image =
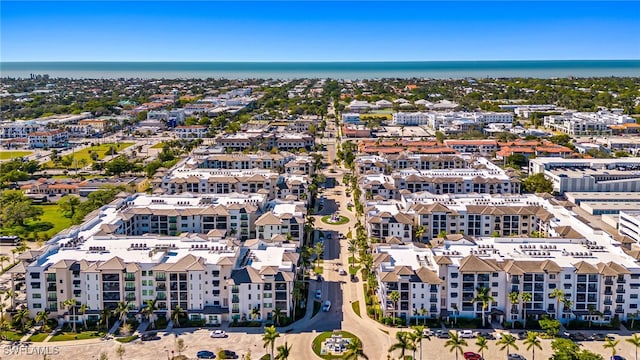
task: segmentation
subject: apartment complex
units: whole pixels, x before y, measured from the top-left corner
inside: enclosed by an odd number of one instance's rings
[[[554,130],[563,132],[570,135],[598,135],[611,134],[610,126],[621,125],[631,123],[635,123],[635,119],[629,116],[622,114],[622,111],[601,111],[595,112],[579,112],[569,111],[565,112],[561,115],[552,115],[544,117],[544,126]]]
[[[256,307],[261,311],[261,318],[268,319],[272,309],[277,308],[289,315],[292,304],[291,293],[298,260],[296,243],[250,240],[241,243],[238,239],[255,238],[254,224],[258,215],[268,208],[264,194],[232,195],[211,197],[175,196],[152,196],[137,194],[119,200],[102,208],[90,220],[55,236],[35,259],[26,265],[27,300],[31,316],[45,309],[70,321],[79,321],[81,316],[96,321],[101,309],[114,309],[120,301],[126,301],[134,314],[143,307],[146,300],[157,300],[157,316],[168,316],[177,305],[183,308],[191,319],[213,324],[244,318]],[[76,299],[78,306],[85,304],[92,310],[72,320],[63,302],[70,298]]]
[[[640,244],[640,210],[640,206],[636,206],[634,210],[619,211],[619,219],[618,230],[621,235],[627,236],[632,239],[638,244]]]

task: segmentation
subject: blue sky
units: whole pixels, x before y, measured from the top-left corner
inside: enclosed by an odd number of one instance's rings
[[[0,54],[2,61],[378,61],[592,59],[640,59],[640,2],[633,1],[617,2],[576,1],[566,2],[477,1],[419,2],[309,2],[217,2],[199,1],[195,2],[147,1],[140,2],[110,1],[106,2],[6,1],[0,2]]]

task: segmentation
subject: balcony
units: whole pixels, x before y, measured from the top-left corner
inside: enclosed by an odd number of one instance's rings
[[[622,308],[616,308],[615,311],[615,313],[620,314],[620,313],[624,313],[624,309]]]
[[[135,301],[136,297],[135,298],[135,294],[128,294],[130,295],[126,295],[125,300],[128,301]]]
[[[57,301],[57,297],[55,296],[48,295],[47,298],[48,301]]]
[[[510,282],[513,284],[520,284],[520,280],[518,279],[514,279]]]
[[[605,310],[604,312],[603,310],[603,315],[610,315],[612,314],[611,310]]]
[[[233,295],[232,298],[232,303],[239,303],[239,297],[237,295]]]
[[[613,280],[611,279],[606,279],[605,281],[605,285],[613,285]]]
[[[604,300],[604,305],[612,305],[612,300],[610,299],[606,299],[608,300]]]
[[[617,288],[616,291],[616,293],[624,293],[627,291],[623,288]]]
[[[607,295],[611,295],[613,294],[612,290],[608,289],[604,291],[604,294]]]
[[[625,284],[626,282],[627,281],[623,278],[618,278],[616,282],[619,284]]]
[[[166,275],[156,275],[156,281],[166,281]]]
[[[157,300],[165,300],[167,299],[166,294],[162,293],[158,293],[156,297]]]
[[[616,303],[618,304],[622,304],[625,303],[625,299],[616,299]]]
[[[237,287],[232,287],[232,294],[238,294],[239,292],[239,288]]]
[[[47,291],[57,291],[57,288],[55,284],[50,284],[52,285],[47,286]]]
[[[135,291],[135,286],[125,286],[125,291]]]
[[[156,291],[166,291],[166,284],[162,283],[160,283],[156,285]]]

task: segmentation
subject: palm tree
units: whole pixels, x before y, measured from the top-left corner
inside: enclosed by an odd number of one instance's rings
[[[635,348],[635,360],[638,360],[638,348],[640,348],[640,337],[637,332],[636,334],[635,332],[632,337],[625,340],[627,342],[631,343]]]
[[[596,307],[592,304],[588,304],[587,308],[589,316],[589,329],[591,329],[592,325],[592,316],[596,311]]]
[[[426,230],[424,226],[420,225],[416,227],[415,234],[415,240],[413,241],[422,242],[425,231]]]
[[[260,315],[260,310],[256,307],[254,307],[251,311],[251,313],[250,313],[253,320],[256,320]]]
[[[511,313],[513,314],[514,313],[519,314],[518,306],[519,302],[519,293],[514,291],[508,294],[508,297],[512,307]],[[512,321],[512,330],[515,326],[515,321]]]
[[[456,360],[458,360],[458,353],[462,354],[463,352],[463,346],[468,346],[468,345],[465,339],[459,337],[457,332],[451,331],[449,331],[449,334],[450,338],[446,341],[445,346],[445,347],[449,348],[450,353],[451,352],[455,352],[455,356]]]
[[[275,308],[272,312],[272,313],[276,326],[280,326],[280,322],[282,318],[284,315],[281,309],[279,308]]]
[[[355,252],[357,251],[358,245],[357,239],[352,238],[348,240],[348,250],[351,254],[351,266],[355,266]]]
[[[420,349],[420,359],[422,359],[422,340],[424,339],[431,340],[430,336],[424,334],[425,327],[423,326],[417,325],[413,327],[414,331],[412,335],[413,335],[413,339],[412,339],[414,343],[415,344],[419,345]],[[415,348],[414,351],[415,353]]]
[[[104,324],[107,331],[109,330],[109,319],[112,315],[112,311],[110,309],[106,308],[102,310],[101,309],[100,317],[100,321],[99,319],[100,324]]]
[[[419,311],[420,314],[423,318],[423,323],[426,327],[426,315],[428,312],[426,308],[422,307]]]
[[[405,358],[405,352],[408,350],[414,350],[414,346],[409,332],[400,331],[396,333],[396,338],[397,342],[390,347],[388,351],[393,352],[396,350],[400,350],[400,354],[401,354],[400,358],[403,359]]]
[[[292,292],[292,298],[294,306],[293,305],[292,314],[292,318],[294,322],[296,319],[296,312],[297,306],[300,300],[304,299],[304,283],[300,281],[295,281],[294,284]]]
[[[482,356],[483,359],[484,357],[484,350],[488,349],[488,342],[486,337],[480,336],[479,336],[475,344],[478,346],[478,352],[480,352]]]
[[[66,300],[63,303],[64,306],[71,310],[72,314],[72,318],[73,332],[76,332],[76,326],[75,307],[77,302],[75,298],[70,298]]]
[[[184,309],[178,305],[173,309],[173,310],[171,313],[171,318],[174,323],[179,327],[180,326],[179,319],[181,317],[186,316],[186,313]]]
[[[507,353],[507,358],[510,352],[510,348],[512,347],[517,350],[519,349],[517,345],[516,344],[516,339],[513,335],[506,333],[501,335],[503,336],[495,343],[498,345],[503,345],[500,349],[501,351],[506,349]]]
[[[85,316],[86,312],[89,308],[89,306],[85,304],[81,304],[78,310],[80,314],[82,314],[83,327],[86,329],[87,328],[86,324],[86,320]]]
[[[571,310],[573,306],[573,302],[569,299],[568,298],[564,298],[560,300],[563,304],[563,311],[569,314],[568,319],[569,321],[571,317]]]
[[[556,301],[556,319],[560,321],[559,309],[561,300],[565,298],[565,294],[564,291],[559,288],[555,288],[549,295],[549,297],[555,299]]]
[[[280,360],[288,360],[292,348],[293,347],[288,345],[286,341],[283,345],[278,346],[277,349],[278,352],[275,358],[275,359]]]
[[[542,351],[541,342],[536,332],[527,331],[527,339],[524,340],[524,345],[526,345],[526,349],[528,350],[532,350],[532,360],[535,360],[535,349],[537,348]]]
[[[617,351],[616,346],[619,344],[620,340],[611,340],[611,338],[608,338],[607,337],[605,345],[604,343],[603,346],[606,349],[611,349],[612,355],[613,356],[617,354]]]
[[[630,328],[633,329],[634,329],[634,326],[635,320],[639,318],[640,316],[640,310],[636,310],[636,312],[634,313],[629,313],[628,316],[631,320]]]
[[[496,300],[490,295],[490,289],[485,287],[476,287],[476,297],[472,299],[473,304],[474,303],[478,302],[482,304],[482,323],[483,329],[485,326],[486,312],[490,304]]]
[[[127,303],[123,301],[120,301],[117,305],[115,312],[118,316],[119,320],[123,322],[124,323],[126,323],[127,317],[129,312],[129,308]]]
[[[274,347],[276,339],[281,335],[277,332],[277,331],[274,326],[269,326],[271,327],[265,327],[265,330],[262,339],[264,344],[264,348],[266,349],[270,347],[271,351],[270,352],[270,360],[274,360]]]
[[[313,250],[316,256],[316,267],[319,267],[320,259],[320,258],[324,251],[324,247],[323,243],[319,242],[315,244],[315,246]]]
[[[362,358],[368,360],[368,356],[363,351],[362,343],[359,338],[351,338],[346,347],[347,352],[343,355],[345,360],[357,360],[358,358]]]
[[[155,329],[155,325],[156,317],[155,312],[157,309],[156,304],[156,300],[154,299],[152,300],[147,300],[145,301],[145,305],[146,305],[142,310],[143,315],[147,317],[147,318],[151,323],[151,327]]]
[[[4,255],[0,256],[0,263],[1,271],[5,272],[4,271],[4,262],[6,262],[10,261],[10,258],[8,256]]]
[[[12,319],[15,322],[19,323],[20,325],[21,330],[24,330],[25,323],[28,318],[29,318],[29,314],[28,309],[24,308],[22,308],[16,312]]]
[[[524,327],[526,330],[527,324],[527,309],[526,305],[532,301],[532,294],[527,292],[523,292],[521,296],[521,300],[523,305],[524,317]]]
[[[393,310],[393,322],[395,326],[396,313],[397,311],[397,304],[400,298],[400,295],[398,291],[396,289],[389,294],[389,300],[391,300],[392,301],[394,305]]]
[[[36,323],[38,323],[42,322],[42,328],[43,332],[46,332],[47,328],[47,321],[49,317],[50,314],[51,313],[45,310],[37,313],[35,319],[34,319]]]
[[[13,289],[9,289],[5,292],[5,296],[4,300],[10,300],[10,308],[13,309],[14,307],[14,301],[16,293],[15,292]]]

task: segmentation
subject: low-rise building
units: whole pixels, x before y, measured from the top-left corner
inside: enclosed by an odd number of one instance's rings
[[[544,157],[529,160],[529,174],[543,173],[553,182],[554,190],[559,193],[570,192],[640,192],[640,158],[591,159],[564,159]]]
[[[638,244],[640,244],[640,211],[636,210],[640,208],[638,206],[635,210],[627,210],[619,212],[619,217],[618,230],[621,235],[627,236],[632,239]]]
[[[175,127],[174,131],[177,137],[181,139],[187,139],[206,138],[208,131],[208,127],[204,125],[182,125]]]
[[[342,120],[343,124],[359,124],[361,123],[360,118],[360,114],[358,113],[342,113]]]
[[[49,131],[38,131],[29,133],[28,138],[30,148],[57,148],[64,147],[68,146],[68,141],[69,135],[67,131],[61,130],[53,130]]]
[[[493,140],[457,140],[449,139],[444,141],[444,145],[457,151],[461,153],[472,153],[480,154],[484,156],[489,156],[498,150],[498,145],[497,141]]]

